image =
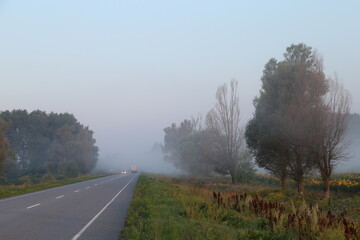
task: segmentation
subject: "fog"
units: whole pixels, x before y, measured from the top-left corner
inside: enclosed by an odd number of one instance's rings
[[[44,0],[26,1],[0,1],[0,80],[2,92],[0,96],[0,110],[23,109],[73,113],[81,123],[89,126],[94,132],[100,152],[98,168],[111,170],[128,169],[135,163],[140,170],[161,173],[177,174],[177,170],[169,163],[163,161],[159,147],[163,140],[165,127],[200,114],[205,114],[214,105],[217,86],[232,79],[238,80],[242,121],[244,125],[251,117],[254,110],[252,102],[260,89],[260,79],[264,65],[272,57],[280,59],[286,47],[293,43],[303,42],[323,53],[326,75],[333,75],[336,71],[344,87],[352,93],[352,112],[360,112],[360,85],[357,68],[360,64],[360,30],[360,1],[349,1],[342,3],[335,1],[320,2],[304,1],[300,4],[286,1],[267,2],[261,1],[226,1],[134,1],[48,1]],[[343,163],[339,169],[360,171],[359,142],[354,142],[351,148],[352,159]]]
[[[359,115],[354,115],[349,119],[348,129],[344,142],[348,147],[347,150],[347,159],[346,159],[340,163],[336,170],[338,172],[360,172],[360,119]]]
[[[160,143],[155,143],[152,148],[147,151],[134,153],[133,151],[129,154],[117,155],[118,154],[103,156],[101,157],[96,169],[93,171],[98,172],[111,172],[130,171],[130,165],[136,165],[139,171],[144,172],[154,173],[173,176],[181,174],[181,172],[173,166],[173,164],[167,161],[164,161],[164,156],[162,152]]]

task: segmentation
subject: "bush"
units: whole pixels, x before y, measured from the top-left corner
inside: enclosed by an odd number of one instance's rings
[[[238,166],[236,178],[237,182],[242,183],[248,183],[252,181],[255,177],[256,170],[255,167],[254,163],[253,163],[251,158],[246,158],[241,161],[240,162]]]
[[[19,183],[22,184],[32,184],[32,177],[29,175],[25,175],[19,178]]]
[[[42,176],[42,180],[40,181],[47,183],[47,182],[51,182],[56,180],[54,176],[49,172],[47,173]]]

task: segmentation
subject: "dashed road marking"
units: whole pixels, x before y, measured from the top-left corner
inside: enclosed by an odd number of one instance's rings
[[[40,205],[40,203],[33,205],[26,208],[26,209],[30,209],[36,207]]]
[[[81,190],[75,190],[74,192],[76,193],[80,191]]]
[[[54,188],[43,190],[35,192],[22,195],[8,198],[4,199],[1,199],[0,202],[12,201],[12,200],[24,198],[34,195],[42,194],[42,193],[46,192],[55,191],[59,189],[66,188],[70,187],[68,186],[70,185],[64,185],[66,186],[62,186]],[[123,177],[123,175],[122,175],[118,177],[116,177],[113,179]],[[77,184],[81,184],[79,183],[74,183]]]
[[[78,233],[71,239],[73,240],[77,240],[86,230],[105,210],[118,196],[130,183],[135,177],[136,175],[135,176],[131,178],[131,179],[109,202],[104,206],[102,210],[95,215]]]
[[[86,189],[89,189],[90,187],[91,186],[87,186]]]
[[[56,199],[59,199],[65,196],[63,195],[56,197]]]

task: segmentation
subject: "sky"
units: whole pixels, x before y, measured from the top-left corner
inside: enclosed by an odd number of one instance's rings
[[[360,112],[360,84],[358,70],[360,63],[360,1],[191,1],[185,0],[179,1],[61,0],[20,0],[16,1],[0,0],[0,110],[22,109],[72,113],[83,124],[93,129],[100,151],[100,160],[110,156],[129,156],[133,153],[149,151],[154,143],[163,141],[163,129],[170,125],[209,111],[215,103],[215,93],[218,86],[233,79],[238,80],[242,121],[244,125],[251,117],[254,110],[252,102],[260,89],[260,79],[264,65],[272,56],[280,61],[285,50],[290,44],[302,42],[316,49],[323,55],[326,75],[332,76],[337,73],[341,82],[352,95],[352,112]]]

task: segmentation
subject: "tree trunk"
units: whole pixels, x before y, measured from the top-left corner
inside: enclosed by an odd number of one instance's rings
[[[287,186],[286,178],[282,178],[280,179],[281,183],[281,186],[282,190],[285,190]]]
[[[232,170],[230,170],[231,180],[232,180],[232,184],[235,184],[236,180],[236,171]]]
[[[330,197],[330,179],[327,178],[323,180],[324,186],[325,195],[325,199],[329,199]]]
[[[232,184],[235,184],[236,180],[235,178],[235,174],[231,173],[231,176]]]
[[[305,179],[301,178],[299,179],[297,185],[298,183],[298,193],[301,195],[303,195],[304,191],[304,180]]]

